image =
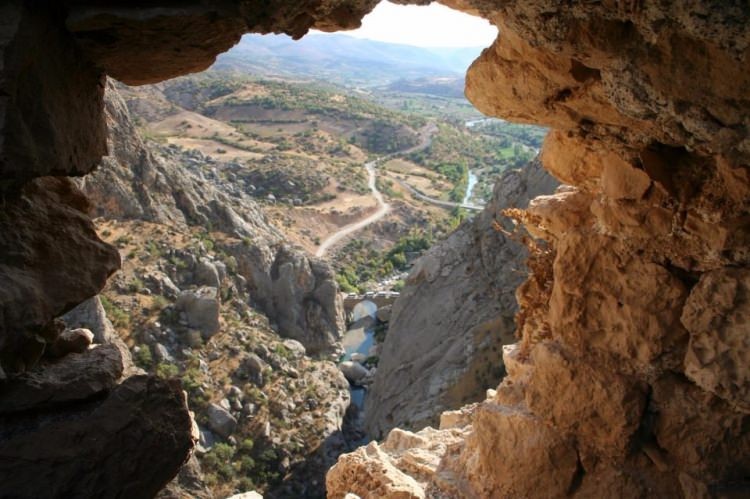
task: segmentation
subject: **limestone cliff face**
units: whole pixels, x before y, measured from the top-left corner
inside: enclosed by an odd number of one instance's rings
[[[495,223],[504,223],[510,231],[509,222],[499,213],[506,208],[525,208],[532,197],[553,192],[558,182],[543,170],[539,161],[535,160],[521,169],[506,171],[496,183],[492,199],[483,212],[461,226],[443,242],[434,247],[416,263],[399,298],[394,305],[387,336],[380,352],[379,367],[367,399],[366,428],[372,436],[384,435],[394,426],[418,429],[426,425],[435,425],[441,412],[483,399],[486,388],[495,387],[504,373],[501,357],[502,345],[515,342],[514,316],[517,310],[515,290],[527,275],[525,261],[528,255],[524,246],[496,229]]]
[[[750,8],[736,3],[694,2],[677,5],[664,2],[492,2],[467,0],[447,3],[481,13],[500,27],[500,37],[469,69],[466,94],[483,112],[515,120],[547,124],[554,129],[545,142],[542,157],[545,168],[570,187],[532,201],[520,218],[534,237],[545,240],[549,247],[533,246],[530,278],[518,289],[520,344],[506,348],[504,362],[509,375],[487,399],[459,416],[447,414],[442,429],[403,434],[341,458],[328,475],[329,497],[341,497],[348,489],[364,497],[737,497],[749,494],[750,448],[747,357],[749,353],[746,301],[750,196],[748,169],[750,75],[744,70],[750,57]]]

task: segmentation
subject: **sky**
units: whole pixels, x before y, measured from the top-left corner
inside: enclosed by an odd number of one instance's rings
[[[388,42],[427,47],[466,47],[489,46],[497,36],[497,29],[485,20],[465,14],[435,3],[428,6],[398,5],[383,1],[368,15],[363,20],[361,28],[351,31],[341,32],[350,36]]]

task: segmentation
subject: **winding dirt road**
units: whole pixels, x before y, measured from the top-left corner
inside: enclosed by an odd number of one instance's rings
[[[378,210],[373,214],[361,220],[345,226],[338,230],[323,241],[316,251],[315,256],[322,257],[335,245],[355,232],[360,230],[380,220],[389,212],[391,208],[389,204],[385,202],[381,192],[377,189],[376,182],[376,169],[377,163],[388,160],[399,155],[408,154],[426,148],[431,144],[433,135],[438,131],[436,123],[429,123],[420,130],[420,142],[416,145],[410,148],[378,158],[365,164],[368,175],[368,186],[377,202],[378,206]]]
[[[364,164],[368,174],[368,185],[378,204],[378,210],[373,214],[361,220],[343,227],[323,241],[316,251],[315,256],[320,257],[324,256],[330,248],[353,233],[383,218],[390,210],[390,205],[385,202],[381,192],[377,189],[375,167],[378,161],[382,161],[382,157]]]

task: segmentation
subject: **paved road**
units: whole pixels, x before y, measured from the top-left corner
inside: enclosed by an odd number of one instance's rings
[[[407,183],[399,179],[395,179],[400,185],[408,190],[411,194],[420,199],[431,204],[447,208],[454,208],[458,207],[474,211],[480,211],[485,208],[482,206],[444,201],[429,197],[425,195]]]
[[[368,186],[377,202],[378,206],[378,210],[373,214],[361,220],[345,226],[340,229],[323,241],[316,251],[315,256],[322,257],[335,245],[352,234],[381,219],[389,212],[391,208],[389,204],[385,202],[381,192],[377,189],[376,182],[376,167],[379,162],[388,160],[397,156],[411,153],[426,148],[431,144],[433,135],[438,131],[436,123],[429,123],[420,130],[420,141],[417,145],[402,151],[378,158],[365,164],[368,175]]]

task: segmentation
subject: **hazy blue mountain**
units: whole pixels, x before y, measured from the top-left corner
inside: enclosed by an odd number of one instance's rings
[[[220,70],[234,70],[269,76],[304,77],[326,80],[334,83],[368,87],[388,84],[400,80],[441,77],[463,77],[468,66],[481,53],[482,47],[460,48],[427,48],[361,39],[339,34],[327,35],[311,33],[297,42],[284,35],[245,35],[237,46],[219,57],[213,68]]]

